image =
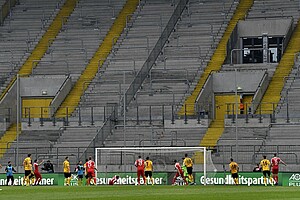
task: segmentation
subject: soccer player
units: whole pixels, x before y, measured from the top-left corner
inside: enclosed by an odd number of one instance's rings
[[[286,163],[282,161],[279,157],[278,158],[276,153],[275,153],[273,158],[271,159],[272,175],[273,178],[275,182],[275,185],[278,185],[278,178],[279,164],[281,163],[285,165],[286,167]]]
[[[25,171],[25,175],[23,181],[23,185],[29,186],[30,184],[30,178],[31,180],[34,176],[34,174],[32,172],[32,165],[31,154],[27,154],[29,155],[24,159],[23,164],[24,169]]]
[[[66,156],[64,161],[63,164],[64,178],[65,176],[64,182],[65,186],[69,186],[70,184],[71,178],[71,174],[70,167],[69,158],[67,157]]]
[[[149,177],[151,181],[152,185],[154,185],[154,180],[152,176],[153,170],[153,162],[148,158],[150,157],[146,157],[145,166],[145,176],[146,178]]]
[[[262,161],[261,159],[260,165],[262,166],[262,170],[264,178],[264,183],[266,187],[267,185],[267,176],[269,177],[271,185],[273,186],[273,180],[271,176],[270,175],[270,166],[271,164],[269,160],[265,158],[267,157],[264,154],[263,159]]]
[[[239,167],[237,163],[233,161],[232,157],[230,160],[231,161],[229,165],[230,171],[235,184],[236,185],[240,184],[239,183],[238,175]]]
[[[188,154],[185,154],[185,158],[183,162],[186,167],[188,175],[189,180],[193,186],[194,183],[193,170],[193,163],[192,159],[188,157]]]
[[[39,171],[39,165],[40,165],[44,162],[43,160],[39,163],[38,164],[37,159],[35,159],[34,162],[33,167],[34,165],[34,170],[35,180],[34,185],[39,185],[39,184],[42,179],[42,177]]]
[[[140,185],[140,177],[142,176],[145,186],[146,184],[146,180],[144,171],[145,165],[145,161],[140,157],[142,156],[138,156],[138,158],[135,162],[135,164],[134,164],[137,169],[137,177],[138,185]]]
[[[7,178],[7,182],[6,184],[8,187],[8,185],[11,180],[11,185],[14,185],[14,181],[13,172],[17,172],[16,171],[13,167],[12,168],[11,161],[8,161],[8,164],[6,168],[5,169]]]
[[[93,161],[91,156],[90,156],[88,161],[86,163],[87,177],[88,175],[87,185],[90,185],[91,184],[91,180],[93,180],[93,182],[96,186],[97,182],[96,184],[95,170],[97,170],[95,166],[95,162]]]
[[[119,179],[119,177],[120,176],[116,175],[111,179],[110,180],[108,184],[110,185],[114,185]]]
[[[84,165],[83,167],[82,161],[79,161],[79,162],[76,167],[75,171],[77,172],[78,178],[78,186],[82,186],[83,177],[85,170]]]
[[[182,168],[184,176],[184,179],[188,182],[190,182],[188,175],[187,168],[184,164],[184,159],[186,158],[182,158],[182,160],[183,164],[181,168]]]
[[[182,168],[181,167],[179,162],[176,161],[178,160],[174,160],[175,167],[176,171],[176,173],[173,179],[172,184],[173,185],[174,185],[177,177],[181,176],[183,179],[186,185],[188,185],[188,182],[185,180]]]

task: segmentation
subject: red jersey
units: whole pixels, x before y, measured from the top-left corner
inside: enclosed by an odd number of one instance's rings
[[[145,161],[141,158],[137,159],[135,162],[135,166],[136,166],[138,170],[144,170],[145,165]]]
[[[271,160],[272,167],[278,167],[281,160],[279,157],[273,157]]]
[[[86,161],[86,165],[87,171],[94,171],[95,169],[95,162],[91,160],[90,159],[87,163]]]
[[[39,173],[39,171],[38,167],[39,167],[38,163],[34,163],[34,173]]]
[[[109,181],[109,185],[114,185],[117,181],[118,180],[117,176],[115,176]]]
[[[179,162],[175,163],[175,168],[177,171],[178,172],[182,172],[182,169],[179,163],[177,163]]]

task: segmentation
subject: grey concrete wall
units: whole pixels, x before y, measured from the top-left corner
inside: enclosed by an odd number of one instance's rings
[[[11,108],[11,122],[16,122],[17,120],[17,81],[15,81],[11,88],[8,91],[1,101],[0,103],[0,107],[3,108]]]
[[[66,76],[62,75],[57,75],[59,76],[42,76],[22,77],[20,79],[20,92],[22,97],[54,97],[57,93],[57,92],[65,81],[66,80]],[[47,91],[47,95],[42,95],[43,90]]]
[[[266,70],[246,70],[244,71],[237,71],[237,75],[236,77],[237,81],[236,85],[242,88],[241,92],[246,93],[252,93],[254,94],[258,87],[264,75],[265,71]],[[223,72],[214,73],[213,76],[214,83],[213,84],[213,89],[214,93],[234,93],[235,91],[235,71],[221,71]]]
[[[265,20],[267,19],[262,19],[260,20],[252,20],[240,21],[238,24],[238,31],[239,37],[253,37],[262,36],[263,33],[268,33],[269,36],[285,36],[287,33],[289,29],[292,24],[292,19],[271,19]]]
[[[51,110],[51,112],[55,112],[60,105],[69,93],[72,87],[72,82],[70,77],[68,77],[61,86],[57,92],[55,96],[55,97],[51,103],[50,107],[54,107],[55,108]],[[50,113],[53,114],[55,113]]]

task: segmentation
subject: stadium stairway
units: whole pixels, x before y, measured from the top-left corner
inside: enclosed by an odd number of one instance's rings
[[[185,113],[185,106],[186,108],[186,114],[189,115],[194,115],[194,104],[197,97],[206,80],[211,72],[214,71],[220,70],[223,63],[224,63],[226,56],[226,49],[227,43],[231,35],[231,34],[239,20],[244,19],[252,5],[253,5],[253,0],[241,0],[232,18],[229,23],[227,28],[212,57],[200,78],[194,90],[190,96],[185,100],[184,104],[178,113],[178,115],[184,115]]]
[[[65,4],[62,7],[47,30],[34,49],[31,54],[27,59],[20,69],[18,73],[21,75],[28,75],[32,73],[33,68],[37,63],[34,64],[35,61],[39,61],[43,56],[46,52],[49,46],[49,39],[54,38],[55,38],[61,29],[63,24],[61,21],[66,22],[68,18],[71,14],[76,6],[77,0],[66,0]],[[16,76],[10,83],[8,86],[2,94],[0,98],[1,99],[3,98],[16,79]]]
[[[278,66],[275,71],[274,75],[261,102],[261,110],[263,114],[271,114],[273,111],[273,107],[272,103],[275,103],[275,107],[276,107],[280,100],[281,96],[281,92],[284,86],[285,80],[284,78],[288,76],[290,73],[294,65],[295,54],[300,51],[300,20],[299,20],[286,49]]]
[[[67,111],[71,114],[75,109],[78,105],[81,97],[88,86],[88,84],[84,84],[92,81],[98,71],[98,63],[101,67],[105,61],[105,60],[111,51],[113,46],[112,41],[116,41],[123,31],[129,16],[135,11],[137,6],[138,6],[139,2],[138,0],[128,0],[119,14],[103,41],[94,55],[90,60],[86,68],[77,81],[71,91],[66,98],[62,104],[60,109],[57,111],[56,115],[57,117],[66,115],[66,109],[62,109],[65,107],[69,107],[71,108]]]
[[[0,158],[2,158],[7,149],[9,149],[11,145],[11,141],[12,142],[16,139],[17,135],[17,124],[12,124],[2,137],[1,136],[0,143]]]

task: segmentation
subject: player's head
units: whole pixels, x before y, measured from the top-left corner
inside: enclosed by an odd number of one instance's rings
[[[230,161],[233,162],[233,158],[230,158]]]
[[[89,156],[89,160],[92,160],[92,158],[93,157]]]
[[[146,160],[149,160],[149,157],[146,157]]]
[[[11,161],[8,161],[8,165],[10,166],[11,165]]]
[[[188,154],[186,152],[185,157],[188,157]]]
[[[186,159],[184,158],[183,156],[182,160]]]
[[[141,158],[140,154],[138,157],[139,158]]]
[[[278,154],[274,153],[274,157],[278,156],[276,155]]]
[[[28,154],[28,157],[31,157],[31,154]]]
[[[172,162],[177,163],[177,160],[176,159]]]
[[[37,162],[37,159],[35,159],[34,162]]]
[[[263,158],[266,159],[266,155],[263,155]]]
[[[88,159],[84,160],[87,162],[88,162]]]
[[[119,179],[119,176],[116,176],[116,179]]]
[[[82,163],[82,161],[79,161],[80,166]]]
[[[68,156],[64,158],[66,159],[64,160],[68,160]]]

